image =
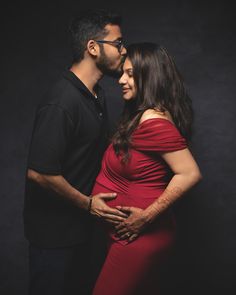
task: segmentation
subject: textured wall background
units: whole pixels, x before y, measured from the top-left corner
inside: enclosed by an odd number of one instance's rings
[[[193,101],[195,112],[195,131],[193,143],[193,151],[203,173],[203,181],[175,206],[179,227],[179,241],[174,262],[167,278],[168,290],[183,294],[211,294],[225,291],[226,294],[234,294],[236,258],[235,250],[236,244],[235,226],[236,222],[235,179],[236,151],[235,133],[236,113],[235,102],[236,50],[234,9],[230,2],[210,1],[199,2],[166,0],[168,1],[156,1],[156,9],[151,2],[140,5],[135,2],[118,2],[111,5],[108,1],[100,1],[89,6],[114,8],[122,13],[124,19],[123,28],[124,36],[128,43],[139,41],[154,41],[163,44],[175,58],[177,64],[185,79],[186,84]],[[66,31],[69,20],[79,9],[87,7],[76,1],[68,0],[63,4],[53,2],[26,5],[9,3],[2,10],[3,15],[1,29],[1,57],[0,80],[1,108],[0,121],[1,139],[0,166],[1,170],[0,225],[0,294],[26,294],[28,268],[27,261],[27,243],[23,235],[22,216],[26,160],[35,109],[43,94],[64,68],[70,64],[70,54]],[[106,78],[100,83],[105,87],[112,121],[114,125],[122,108],[122,103],[120,90],[114,79]]]

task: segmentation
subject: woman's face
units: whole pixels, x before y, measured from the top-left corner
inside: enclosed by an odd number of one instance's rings
[[[123,73],[120,79],[119,78],[119,83],[122,87],[123,93],[123,98],[126,100],[130,100],[136,97],[137,90],[134,82],[133,73],[133,68],[129,58],[126,58],[126,59],[123,66]]]

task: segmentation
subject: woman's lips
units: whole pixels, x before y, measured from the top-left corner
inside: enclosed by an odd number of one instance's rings
[[[129,92],[127,91],[131,90],[128,88],[124,88],[122,89],[123,93]]]

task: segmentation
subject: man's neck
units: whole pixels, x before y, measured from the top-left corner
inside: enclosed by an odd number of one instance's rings
[[[102,74],[92,61],[87,60],[83,60],[79,63],[74,63],[70,69],[83,83],[94,96],[95,94],[94,88],[97,83],[102,77],[103,76]]]

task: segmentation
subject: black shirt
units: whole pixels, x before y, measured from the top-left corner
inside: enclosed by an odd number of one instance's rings
[[[61,78],[52,88],[48,94],[46,103],[40,106],[37,111],[28,159],[28,167],[43,174],[57,175],[61,175],[73,186],[81,192],[87,195],[90,194],[101,164],[101,159],[106,145],[107,133],[107,117],[105,103],[101,88],[98,85],[96,90],[97,98],[93,96],[82,82],[71,71],[66,71]],[[34,182],[27,179],[26,184],[24,213],[25,237],[38,246],[52,247],[65,246],[83,242],[89,237],[91,220],[88,214],[52,191],[43,188]]]

